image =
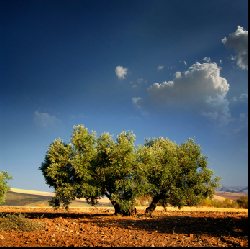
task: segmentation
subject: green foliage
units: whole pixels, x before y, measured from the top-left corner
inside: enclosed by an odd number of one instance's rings
[[[134,177],[136,159],[135,146],[134,147],[135,136],[130,132],[123,132],[117,136],[115,142],[110,135],[106,133],[102,134],[97,140],[95,133],[91,133],[83,126],[79,125],[74,127],[70,145],[63,143],[60,139],[56,139],[50,146],[45,157],[44,161],[39,169],[43,172],[47,184],[55,189],[55,196],[50,200],[50,205],[56,208],[62,205],[67,209],[72,200],[76,198],[86,198],[87,202],[92,205],[96,205],[101,195],[106,195],[114,206],[117,212],[126,214],[130,213],[134,206],[137,185],[135,181],[136,177]]]
[[[1,204],[5,202],[6,194],[7,192],[10,188],[7,181],[13,178],[8,174],[8,173],[4,171],[0,171],[0,204]]]
[[[144,186],[146,194],[150,195],[153,199],[151,204],[150,210],[154,210],[158,202],[162,199],[169,199],[172,191],[175,186],[176,178],[178,175],[178,171],[179,169],[178,164],[177,145],[173,142],[168,139],[158,138],[146,142],[145,145],[139,148],[138,153],[139,167],[142,168],[141,172],[145,175],[144,179],[145,183]]]
[[[130,214],[134,208],[135,204],[135,199],[138,193],[138,187],[136,174],[136,153],[134,143],[135,139],[135,135],[130,132],[122,132],[117,136],[116,141],[113,140],[110,134],[106,133],[102,134],[97,140],[97,154],[93,169],[95,176],[97,184],[101,190],[101,194],[108,197],[115,208],[116,213]]]
[[[21,214],[8,214],[6,215],[1,215],[0,218],[0,232],[1,230],[6,231],[14,231],[12,230],[23,232],[27,232],[44,229],[44,225],[41,223],[36,221],[30,220],[23,215]]]
[[[152,213],[159,202],[164,208],[168,204],[180,208],[187,205],[191,206],[196,205],[203,199],[212,196],[216,187],[218,187],[219,178],[216,177],[212,179],[213,172],[207,168],[207,161],[206,156],[202,155],[200,147],[191,139],[189,139],[183,144],[179,145],[165,138],[159,138],[146,141],[145,146],[140,148],[140,164],[144,166],[147,183],[145,184],[147,187],[147,192],[152,198],[152,202],[146,210],[147,213]]]
[[[182,204],[191,206],[199,204],[200,201],[208,197],[212,198],[214,193],[215,189],[219,187],[220,178],[218,177],[213,178],[213,171],[207,167],[207,158],[202,154],[200,146],[195,143],[193,139],[188,139],[187,141],[179,146],[179,150],[178,157],[179,161],[180,173],[178,184],[184,196]]]
[[[85,197],[91,204],[99,196],[98,190],[93,183],[91,166],[92,168],[92,162],[96,156],[95,139],[95,133],[89,133],[87,128],[81,125],[74,126],[71,143],[67,144],[60,139],[57,139],[50,145],[46,155],[44,161],[39,169],[41,170],[45,178],[47,184],[55,189],[55,197],[50,201],[50,205],[56,208],[62,204],[67,210],[69,205],[75,198],[81,198]]]
[[[71,202],[76,198],[86,198],[87,202],[92,205],[97,204],[99,198],[104,195],[109,198],[115,209],[115,213],[120,214],[129,215],[133,213],[135,208],[136,200],[142,196],[147,196],[151,198],[151,203],[145,212],[152,212],[158,204],[165,206],[169,204],[180,208],[186,205],[196,205],[205,198],[212,196],[216,187],[218,187],[219,178],[212,178],[213,172],[207,168],[207,158],[202,154],[199,146],[191,139],[180,145],[166,138],[158,138],[147,140],[144,145],[135,147],[135,135],[131,132],[122,131],[114,140],[109,133],[104,133],[97,137],[95,132],[90,133],[87,128],[81,125],[74,126],[70,143],[66,144],[61,139],[57,139],[50,145],[40,169],[44,176],[47,184],[55,189],[55,197],[51,199],[50,205],[56,208],[62,206],[67,209]]]

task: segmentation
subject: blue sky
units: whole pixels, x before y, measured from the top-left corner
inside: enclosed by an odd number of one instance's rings
[[[11,187],[51,191],[45,183],[42,173],[38,169],[42,162],[49,145],[53,140],[59,137],[68,143],[75,124],[83,124],[90,130],[95,130],[98,135],[106,131],[115,136],[123,130],[133,131],[136,136],[136,144],[143,144],[146,137],[167,137],[179,143],[193,137],[208,158],[208,166],[221,178],[224,185],[248,185],[248,10],[248,2],[244,0],[212,0],[208,1],[192,0],[66,0],[18,0],[0,0],[0,170],[8,171],[14,178],[10,182]]]

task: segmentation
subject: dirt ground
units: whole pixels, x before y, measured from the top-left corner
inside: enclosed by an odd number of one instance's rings
[[[139,210],[136,216],[132,217],[113,216],[113,209],[101,208],[88,208],[82,209],[72,208],[67,212],[63,210],[59,210],[55,211],[50,208],[0,207],[0,213],[4,214],[11,213],[23,213],[27,218],[44,224],[44,228],[40,230],[30,232],[6,231],[0,230],[0,247],[46,247],[44,246],[61,247],[67,246],[82,247],[140,247],[144,246],[149,247],[248,247],[248,210],[238,211],[210,211],[155,211],[152,217],[145,217],[143,210]]]

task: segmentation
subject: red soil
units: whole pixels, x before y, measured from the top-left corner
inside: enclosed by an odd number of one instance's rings
[[[155,211],[152,218],[146,217],[141,210],[135,217],[130,217],[114,216],[112,210],[106,209],[71,209],[67,212],[63,210],[59,210],[55,211],[50,208],[24,208],[0,207],[0,213],[23,213],[27,218],[44,224],[44,229],[30,232],[10,231],[6,231],[0,230],[0,247],[19,247],[72,246],[92,246],[109,247],[132,246],[136,247],[143,246],[160,247],[164,246],[197,247],[248,247],[248,212],[236,212],[182,211],[169,211],[165,212],[159,211]]]

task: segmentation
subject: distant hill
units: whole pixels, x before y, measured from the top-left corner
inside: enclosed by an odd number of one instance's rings
[[[18,193],[33,194],[31,195],[47,196],[54,196],[54,193],[50,192],[41,191],[35,190],[29,190],[17,188],[10,188],[11,193],[12,192]]]
[[[54,194],[55,193],[33,190],[28,190],[16,188],[12,188],[7,192],[6,199],[5,203],[0,205],[1,206],[24,206],[45,207],[49,207],[49,203],[48,202]],[[214,194],[214,199],[219,201],[223,201],[226,199],[236,200],[242,196],[248,195],[244,192],[234,192],[220,191],[216,191],[215,196]],[[70,207],[92,207],[86,202],[87,201],[83,198],[75,200],[70,204]],[[98,205],[96,206],[102,207],[100,206],[106,207],[111,206],[111,204],[108,198],[101,198]],[[223,188],[223,190],[233,190],[231,189],[227,189]]]
[[[6,202],[0,206],[37,206],[44,207],[49,206],[48,201],[52,198],[48,196],[43,196],[31,194],[22,193],[18,193],[10,191],[8,191],[6,197]]]
[[[0,205],[1,206],[24,206],[45,207],[49,207],[49,203],[48,202],[54,194],[55,193],[32,190],[27,190],[15,188],[11,188],[7,193],[5,203]],[[70,205],[70,207],[90,207],[90,206],[83,197],[82,199],[78,199],[73,201]],[[107,199],[108,198],[102,198],[97,206],[111,206],[111,205]]]
[[[248,194],[248,186],[222,186],[222,187],[218,189],[218,191],[223,192],[238,193],[243,193]]]

